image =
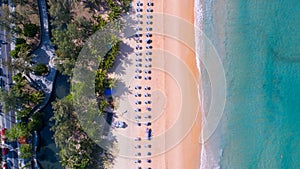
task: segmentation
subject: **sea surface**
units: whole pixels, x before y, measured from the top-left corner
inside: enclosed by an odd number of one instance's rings
[[[300,167],[300,0],[202,0],[202,6],[195,0],[196,20],[201,21],[203,31],[215,48],[223,64],[226,78],[226,102],[223,114],[216,130],[212,136],[206,143],[202,158],[202,168],[244,169],[296,169]],[[204,101],[204,111],[207,112],[210,102],[210,83],[208,74],[200,63],[202,78],[202,92]],[[203,50],[209,45],[204,39],[195,39],[207,45]]]

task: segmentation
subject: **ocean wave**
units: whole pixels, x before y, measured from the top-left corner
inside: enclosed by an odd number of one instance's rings
[[[203,31],[204,26],[204,12],[205,6],[202,6],[206,3],[210,4],[213,2],[210,0],[204,3],[204,0],[195,0],[194,3],[194,14],[195,18],[194,22],[195,28],[195,37],[196,61],[199,74],[200,80],[198,87],[198,96],[201,104],[202,118],[202,126],[206,123],[205,108],[208,107],[210,98],[204,96],[205,85],[202,83],[206,83],[205,80],[210,80],[206,77],[205,79],[204,74],[205,68],[201,66],[201,58],[204,54],[205,48],[205,42],[203,37],[205,36]],[[204,130],[201,130],[201,141],[202,145],[201,150],[200,169],[204,169],[208,168],[219,169],[220,167],[219,162],[220,164],[220,162],[219,158],[223,152],[221,148],[217,153],[215,153],[211,150],[207,144],[204,144],[203,135]],[[208,88],[206,93],[205,91],[205,94],[209,94],[209,90]]]

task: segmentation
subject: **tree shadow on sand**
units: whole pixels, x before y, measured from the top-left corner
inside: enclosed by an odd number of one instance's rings
[[[128,67],[132,65],[133,64],[132,60],[129,59],[129,55],[133,53],[134,51],[134,49],[130,46],[127,44],[123,42],[120,42],[120,51],[118,56],[116,57],[114,65],[114,69],[113,67],[109,72],[110,73],[114,72],[116,75],[120,76],[125,74],[126,72],[126,67]]]

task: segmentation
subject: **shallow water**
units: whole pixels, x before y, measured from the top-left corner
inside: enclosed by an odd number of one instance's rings
[[[221,145],[213,145],[214,141],[208,143],[214,151],[218,150],[215,154],[219,154],[220,149],[222,153],[220,157],[215,157],[215,159],[220,159],[220,168],[270,168],[274,169],[279,168],[297,168],[300,164],[300,122],[299,118],[300,110],[300,14],[300,1],[296,0],[260,0],[256,1],[248,0],[225,0],[224,6],[213,6],[221,2],[218,0],[204,2],[207,7],[204,12],[205,18],[205,32],[214,44],[219,52],[222,59],[226,74],[227,86],[227,100],[225,110],[218,130],[212,138],[219,138]],[[219,35],[224,32],[224,42]],[[217,16],[218,12],[224,14],[223,16]],[[226,19],[222,23],[220,19]]]

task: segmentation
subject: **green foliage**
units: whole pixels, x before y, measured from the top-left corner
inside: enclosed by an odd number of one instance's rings
[[[0,90],[0,101],[2,105],[2,111],[6,114],[11,110],[16,110],[17,106],[18,99],[17,98],[12,92],[8,92],[4,90]]]
[[[15,124],[11,129],[7,130],[7,131],[6,135],[9,140],[13,141],[19,139],[21,137],[27,137],[31,135],[26,124],[22,122]]]
[[[77,120],[71,98],[69,98],[73,96],[69,96],[57,101],[53,103],[54,116],[51,118],[55,122],[52,128],[50,129],[54,131],[54,138],[56,145],[60,148],[59,155],[61,159],[61,162],[64,167],[71,168],[87,168],[91,158],[91,148],[92,144],[86,135],[82,130]]]
[[[4,113],[8,113],[10,110],[15,111],[19,109],[23,111],[24,111],[28,108],[41,102],[44,98],[44,94],[31,88],[29,88],[29,84],[27,80],[23,77],[21,73],[18,73],[12,77],[14,82],[14,84],[8,92],[4,90],[0,90],[0,101],[2,104],[2,109]]]
[[[43,93],[38,91],[35,91],[30,93],[28,99],[29,97],[29,101],[32,103],[30,104],[36,105],[40,103],[44,100],[44,95]]]
[[[35,36],[38,32],[39,31],[39,27],[37,25],[30,23],[25,23],[24,26],[24,35],[28,37],[35,37]]]
[[[30,121],[28,123],[28,130],[32,132],[35,131],[40,131],[42,129],[43,125],[42,120],[43,122],[43,113],[41,112],[37,112],[39,113],[34,114],[30,117]]]
[[[26,42],[26,40],[22,38],[16,38],[16,43],[14,44],[19,45],[27,43]]]
[[[34,74],[39,75],[37,76],[41,76],[44,75],[48,73],[48,69],[47,65],[46,65],[42,63],[38,63],[33,66],[33,70]]]
[[[55,0],[49,0],[50,12],[52,20],[53,36],[52,41],[56,48],[56,53],[58,57],[56,61],[56,67],[62,74],[72,76],[74,66],[80,51],[90,35],[96,31],[104,28],[104,26],[121,16],[121,14],[129,10],[131,0],[124,0],[120,1],[106,0],[102,2],[98,1],[90,0],[86,3],[92,8],[99,5],[109,8],[108,15],[108,20],[98,14],[94,14],[93,21],[78,17],[73,17],[72,10],[72,3],[76,3],[79,1]],[[92,83],[82,82],[77,85],[71,86],[74,92],[63,99],[57,100],[52,104],[54,114],[52,118],[54,124],[51,130],[55,131],[53,137],[58,148],[60,149],[59,154],[63,167],[76,169],[85,168],[103,168],[103,164],[102,160],[108,161],[112,161],[113,156],[100,157],[95,155],[102,150],[94,144],[82,130],[81,126],[77,119],[78,112],[85,113],[80,110],[75,109],[72,105],[81,104],[85,104],[84,101],[78,104],[76,100],[83,100],[86,98],[80,98],[83,94],[91,90]],[[95,128],[94,121],[91,117],[95,115],[103,115],[103,110],[109,105],[103,94],[106,87],[114,87],[116,81],[107,77],[107,73],[114,65],[115,60],[119,52],[119,41],[116,37],[108,36],[103,37],[104,44],[110,44],[106,46],[111,47],[110,51],[102,58],[98,55],[101,47],[94,49],[89,49],[91,54],[99,57],[100,64],[98,70],[92,73],[95,77],[95,85],[98,102],[94,106],[86,105],[82,106],[87,108],[88,114],[84,115],[84,121],[86,126],[92,126],[86,131],[90,136],[99,134]],[[97,161],[102,158],[101,162]],[[86,66],[86,63],[81,64]]]
[[[50,7],[49,10],[49,12],[51,16],[52,20],[52,24],[60,29],[63,24],[66,24],[70,22],[72,18],[70,3],[71,4],[68,0],[49,0],[48,2]]]
[[[15,49],[11,51],[10,52],[10,56],[14,58],[19,58],[21,54],[20,52],[23,52],[28,53],[29,49],[30,51],[30,47],[29,45],[25,43],[21,43],[21,44],[16,45]]]
[[[29,108],[22,108],[24,109],[20,109],[16,111],[16,118],[17,120],[21,120],[25,118],[27,118],[30,113],[30,111],[33,109]]]
[[[18,56],[18,51],[14,50],[11,50],[10,52],[10,56],[13,58],[17,58]]]
[[[33,152],[32,145],[30,144],[23,144],[21,145],[19,151],[20,149],[20,157],[24,159],[27,159],[32,158],[33,154]]]

